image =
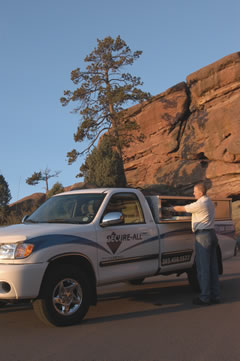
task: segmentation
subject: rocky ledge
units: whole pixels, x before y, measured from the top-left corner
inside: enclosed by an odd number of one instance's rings
[[[144,140],[138,141],[124,152],[124,163],[128,183],[135,187],[152,188],[174,192],[175,189],[186,195],[191,194],[193,185],[198,181],[207,179],[209,184],[209,194],[216,197],[233,197],[233,199],[240,199],[240,52],[236,52],[187,76],[186,82],[180,83],[153,98],[151,102],[129,108],[129,117],[136,120],[139,126],[137,135],[144,134]]]

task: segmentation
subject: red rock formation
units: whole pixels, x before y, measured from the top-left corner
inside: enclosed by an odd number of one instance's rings
[[[142,107],[138,106],[129,109],[140,127],[139,133],[142,132],[145,136],[144,142],[137,142],[124,152],[124,161],[127,179],[130,185],[144,187],[164,185],[177,189],[186,194],[190,194],[193,185],[200,180],[208,179],[210,189],[209,194],[217,196],[240,196],[240,52],[228,56],[188,76],[186,83],[181,83],[156,96],[151,103],[146,104]]]

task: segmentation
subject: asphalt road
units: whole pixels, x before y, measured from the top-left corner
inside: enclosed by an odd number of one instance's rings
[[[30,305],[8,306],[0,309],[0,361],[133,361],[240,361],[240,252],[238,255],[224,263],[224,274],[221,278],[221,284],[222,304],[204,307],[193,306],[191,301],[194,295],[190,289],[185,276],[177,278],[173,276],[152,278],[145,281],[142,286],[129,286],[125,283],[99,288],[99,301],[97,306],[91,308],[82,324],[75,326],[63,328],[49,328],[43,325],[36,317]]]

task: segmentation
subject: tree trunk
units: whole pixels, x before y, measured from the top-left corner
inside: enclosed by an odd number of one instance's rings
[[[46,176],[46,194],[47,196],[49,191],[48,184],[48,178]]]

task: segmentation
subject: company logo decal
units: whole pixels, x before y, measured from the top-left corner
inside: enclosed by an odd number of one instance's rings
[[[126,234],[117,234],[114,232],[111,233],[111,234],[107,236],[107,244],[110,249],[114,255],[116,253],[122,243],[122,242],[129,241],[142,241],[143,237],[142,238],[142,233]]]

